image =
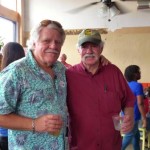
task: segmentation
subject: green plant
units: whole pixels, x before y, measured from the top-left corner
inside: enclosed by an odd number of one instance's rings
[[[4,44],[3,40],[4,38],[3,39],[1,35],[0,37],[0,48],[4,46]]]

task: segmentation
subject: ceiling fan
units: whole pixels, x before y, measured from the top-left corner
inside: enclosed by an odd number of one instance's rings
[[[109,17],[110,18],[114,16],[119,15],[120,13],[122,14],[130,12],[128,8],[123,5],[123,4],[121,6],[121,2],[125,3],[123,2],[129,1],[127,2],[137,1],[137,9],[145,9],[150,8],[150,0],[123,0],[118,1],[106,0],[100,0],[96,2],[92,2],[88,4],[86,4],[77,8],[70,10],[68,12],[73,14],[78,13],[88,8],[101,3],[101,5],[99,9],[100,15],[103,15],[107,13]]]
[[[101,8],[100,6],[100,11],[98,12],[102,13],[102,15],[108,12],[110,17],[112,17],[116,15],[120,14],[121,11],[119,10],[116,4],[116,2],[112,2],[111,0],[99,0],[101,1],[93,2],[92,2],[88,4],[86,4],[77,8],[70,10],[67,12],[74,14],[74,13],[78,13],[92,6],[96,5],[100,3],[102,3]]]

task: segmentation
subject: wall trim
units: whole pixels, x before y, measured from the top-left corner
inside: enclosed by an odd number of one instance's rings
[[[65,30],[66,35],[77,35],[84,29],[68,29],[70,30]],[[94,29],[97,30],[101,33],[99,34],[107,34],[108,33],[106,29]]]

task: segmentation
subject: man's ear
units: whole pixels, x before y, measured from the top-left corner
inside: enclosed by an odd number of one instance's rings
[[[103,46],[100,46],[101,54],[103,51]]]
[[[34,41],[33,46],[34,50],[36,45]]]

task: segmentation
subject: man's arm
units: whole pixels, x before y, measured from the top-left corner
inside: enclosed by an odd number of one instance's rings
[[[45,115],[35,119],[30,118],[22,116],[21,116],[11,113],[12,114],[0,115],[0,126],[5,128],[17,130],[23,130],[34,131],[34,130],[38,132],[45,132],[54,133],[61,130],[63,123],[61,116],[57,115],[50,115],[52,114]]]
[[[121,129],[121,133],[124,134],[129,132],[133,129],[134,123],[134,111],[133,107],[126,107],[124,110],[124,112],[125,116],[124,114],[123,124]]]
[[[101,54],[100,58],[102,66],[109,65],[107,64],[111,63],[107,58],[102,55]]]
[[[143,96],[139,95],[138,97],[137,95],[137,101],[138,107],[142,117],[142,126],[145,127],[146,127],[146,115],[144,107],[144,104],[143,99],[144,101]]]

